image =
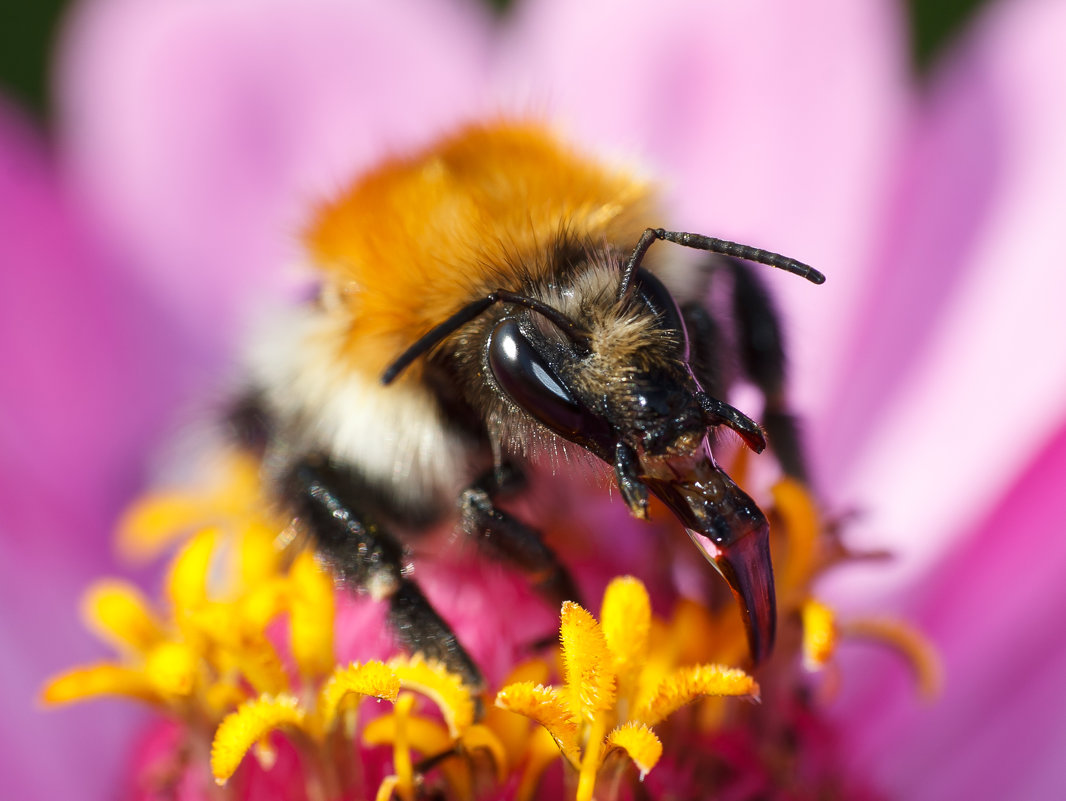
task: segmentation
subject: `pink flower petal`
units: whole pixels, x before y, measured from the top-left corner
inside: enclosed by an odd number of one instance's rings
[[[875,604],[884,592],[900,592],[986,514],[1003,489],[1054,431],[1066,406],[1066,318],[1059,307],[1066,292],[1066,272],[1055,267],[1062,257],[1061,209],[1066,207],[1066,114],[1059,78],[1066,66],[1058,32],[1066,25],[1066,10],[1057,4],[1021,1],[989,16],[942,76],[917,155],[931,165],[926,179],[913,186],[912,215],[935,214],[930,197],[942,199],[943,216],[922,223],[891,214],[886,239],[910,263],[894,271],[912,287],[913,305],[886,290],[864,302],[873,329],[900,333],[887,345],[867,336],[856,341],[854,397],[847,381],[840,382],[840,409],[852,401],[870,411],[868,435],[860,434],[858,421],[843,417],[843,443],[824,433],[838,423],[834,414],[823,421],[814,451],[825,445],[830,457],[841,460],[833,497],[855,499],[866,511],[858,543],[889,545],[901,555],[890,570],[853,572],[853,590]],[[928,331],[921,350],[900,356],[891,347],[911,348],[910,325]],[[881,286],[886,286],[892,263],[883,263]],[[931,299],[921,298],[923,282],[930,283]],[[889,396],[883,403],[870,402],[879,390]],[[883,366],[891,380],[870,377]]]
[[[529,3],[505,50],[499,93],[561,123],[595,153],[616,154],[648,164],[651,175],[665,181],[674,225],[772,248],[808,260],[831,276],[819,289],[785,275],[767,277],[791,321],[796,397],[803,408],[822,402],[830,369],[856,316],[853,300],[868,278],[861,268],[881,205],[880,190],[894,167],[895,147],[906,108],[905,46],[896,4],[823,0],[814,4],[658,2],[652,7],[621,6],[607,1],[575,4],[562,1]]]
[[[834,367],[830,401],[813,425],[813,454],[819,462],[819,474],[829,488],[841,483],[871,440],[872,422],[887,412],[910,374],[926,341],[940,330],[945,309],[953,300],[953,292],[966,283],[981,230],[996,203],[1004,161],[1001,111],[988,78],[977,65],[954,63],[937,81],[923,105],[915,109],[909,138],[902,148],[900,162],[882,217],[866,290],[854,302],[859,315],[842,357]]]
[[[63,143],[88,205],[98,210],[105,229],[130,248],[154,290],[185,315],[191,332],[212,343],[227,342],[235,320],[255,306],[253,299],[273,296],[287,284],[283,266],[299,259],[298,236],[313,204],[343,186],[355,171],[388,151],[402,150],[477,111],[485,64],[487,19],[474,7],[444,2],[341,3],[324,0],[141,3],[134,0],[103,0],[85,4],[69,25],[59,72]]]
[[[1060,345],[1066,337],[1059,301],[1062,295],[1060,212],[1066,202],[1066,112],[1062,96],[1064,7],[1040,0],[1021,0],[991,8],[941,79],[931,113],[929,163],[939,167],[956,186],[956,203],[939,187],[951,211],[946,233],[929,222],[913,221],[902,230],[931,248],[926,270],[947,269],[951,295],[933,278],[937,316],[919,304],[919,322],[933,339],[912,365],[889,361],[886,366],[901,385],[887,403],[879,435],[857,452],[848,487],[873,500],[872,520],[880,531],[892,531],[905,557],[886,583],[872,575],[854,595],[894,591],[899,605],[931,635],[944,657],[946,693],[936,706],[919,707],[903,671],[886,668],[882,655],[855,661],[845,675],[860,680],[842,704],[857,773],[874,776],[897,797],[921,799],[997,797],[1058,798],[1065,786],[1059,757],[1066,746],[1066,711],[1061,686],[1066,664],[1066,640],[1061,631],[1066,544],[1060,533],[1066,509],[1062,488],[1066,469],[1066,362]],[[885,325],[902,327],[907,321],[903,302],[886,295]],[[901,252],[913,252],[915,242],[902,240]],[[891,494],[879,499],[875,487],[892,488]],[[930,202],[918,194],[919,209]]]
[[[145,306],[145,298],[88,231],[36,132],[6,104],[0,101],[0,343],[0,526],[4,534],[4,554],[0,564],[0,650],[4,655],[4,680],[0,688],[0,714],[4,721],[0,758],[0,774],[10,797],[92,798],[115,784],[119,762],[136,711],[120,703],[105,712],[89,707],[43,713],[34,702],[46,677],[70,667],[72,659],[103,656],[103,647],[93,644],[77,615],[79,595],[90,580],[116,571],[108,545],[115,516],[139,480],[147,442],[177,398],[175,382],[189,380],[164,315]]]
[[[1060,533],[1066,513],[1063,479],[1066,474],[1066,424],[996,503],[992,513],[912,590],[911,615],[935,641],[944,658],[947,690],[933,707],[915,703],[913,686],[902,672],[885,668],[883,653],[853,666],[846,676],[865,679],[846,708],[856,771],[877,776],[894,797],[913,799],[975,798],[1054,798],[1066,786],[1060,757],[1066,745],[1066,696],[1062,691],[1066,654],[1060,611],[1066,607],[1066,538]]]

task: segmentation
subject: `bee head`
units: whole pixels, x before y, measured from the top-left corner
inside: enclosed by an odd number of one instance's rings
[[[696,546],[726,579],[740,604],[753,658],[759,662],[772,648],[776,626],[776,603],[769,549],[769,528],[764,514],[715,462],[708,443],[708,431],[722,424],[732,429],[757,453],[766,446],[760,427],[737,409],[705,393],[689,368],[689,343],[683,316],[669,291],[640,264],[651,243],[658,240],[768,264],[822,284],[825,276],[804,264],[770,252],[706,236],[648,228],[628,257],[620,260],[611,253],[580,263],[577,270],[559,272],[567,286],[544,286],[538,297],[500,289],[474,301],[425,334],[391,365],[382,378],[388,384],[411,363],[497,304],[510,304],[489,326],[484,355],[495,386],[513,405],[557,435],[584,448],[613,466],[620,493],[635,516],[647,516],[649,492],[663,501],[685,527]]]
[[[647,517],[649,492],[660,498],[674,513],[704,555],[726,578],[742,605],[753,655],[757,660],[767,653],[774,639],[775,604],[766,519],[752,500],[716,465],[707,442],[708,429],[723,424],[736,428],[757,451],[764,445],[759,427],[730,406],[705,394],[689,368],[687,331],[677,304],[659,280],[641,268],[632,276],[632,292],[604,303],[601,296],[579,298],[575,306],[581,315],[567,332],[532,308],[502,317],[493,328],[487,342],[487,364],[497,385],[515,405],[559,436],[580,445],[613,466],[620,493],[635,517]]]
[[[684,323],[676,303],[658,279],[641,269],[634,282],[635,293],[624,301],[617,300],[612,291],[561,293],[562,300],[552,307],[574,322],[567,331],[532,308],[518,308],[498,321],[489,335],[486,352],[489,368],[497,386],[520,409],[558,435],[584,447],[611,464],[618,448],[659,457],[694,450],[707,428],[706,416],[698,400],[702,392],[688,367],[688,341]]]

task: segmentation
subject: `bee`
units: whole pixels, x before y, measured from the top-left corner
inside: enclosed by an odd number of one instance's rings
[[[767,445],[763,427],[725,401],[721,367],[731,359],[720,326],[699,298],[672,292],[645,257],[658,240],[715,254],[713,271],[731,275],[740,363],[767,399],[765,427],[787,472],[803,473],[794,427],[783,403],[781,337],[769,299],[745,261],[762,262],[822,284],[823,275],[794,259],[732,242],[649,226],[656,214],[651,186],[623,171],[610,169],[572,151],[536,124],[502,122],[468,127],[409,157],[389,159],[318,210],[305,238],[321,281],[315,299],[275,321],[251,355],[248,390],[236,408],[246,444],[256,447],[279,497],[341,582],[388,603],[388,619],[403,646],[442,662],[475,687],[483,682],[478,668],[405,568],[407,536],[452,518],[492,554],[527,575],[544,596],[557,601],[578,596],[569,571],[532,526],[496,506],[500,495],[521,484],[531,454],[572,449],[587,452],[607,464],[631,514],[646,518],[650,495],[661,499],[728,583],[739,602],[754,662],[767,657],[775,638],[776,610],[766,517],[716,463],[707,437],[721,426],[733,430],[756,453]]]

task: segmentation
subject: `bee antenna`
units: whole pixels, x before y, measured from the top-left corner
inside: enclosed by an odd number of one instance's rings
[[[382,375],[381,381],[385,385],[392,383],[407,367],[453,333],[475,319],[498,302],[511,303],[525,307],[540,314],[556,325],[571,341],[583,348],[588,347],[588,333],[569,317],[558,310],[534,298],[503,289],[499,289],[483,297],[471,302],[428,331],[392,362]]]
[[[729,256],[778,268],[805,278],[815,284],[823,284],[826,276],[810,266],[791,258],[772,252],[733,242],[697,234],[664,230],[660,228],[647,228],[624,266],[619,286],[618,297],[619,302],[626,297],[632,282],[632,276],[640,265],[651,244],[657,240],[669,241],[683,246]]]

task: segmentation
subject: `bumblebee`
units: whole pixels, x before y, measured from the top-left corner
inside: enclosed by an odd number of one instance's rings
[[[498,123],[466,128],[413,156],[389,160],[318,210],[305,239],[321,280],[315,299],[276,321],[251,356],[249,388],[236,413],[247,444],[257,447],[276,492],[341,582],[388,603],[388,619],[403,645],[440,661],[478,687],[481,673],[405,568],[407,536],[457,516],[459,527],[495,556],[526,574],[544,596],[556,602],[578,596],[566,567],[530,525],[496,506],[499,495],[520,484],[532,454],[578,449],[606,462],[632,515],[646,518],[650,494],[661,499],[732,588],[741,608],[753,660],[763,660],[774,643],[776,609],[766,518],[753,501],[717,466],[707,436],[721,426],[734,430],[753,451],[763,451],[767,432],[787,473],[803,475],[794,426],[783,403],[781,336],[766,293],[745,261],[762,262],[822,283],[823,275],[796,260],[723,240],[648,226],[657,217],[650,185],[574,153],[536,124]],[[764,428],[726,402],[721,367],[731,360],[720,325],[700,301],[671,291],[645,257],[658,239],[715,254],[711,271],[730,275],[740,364],[767,399]]]

